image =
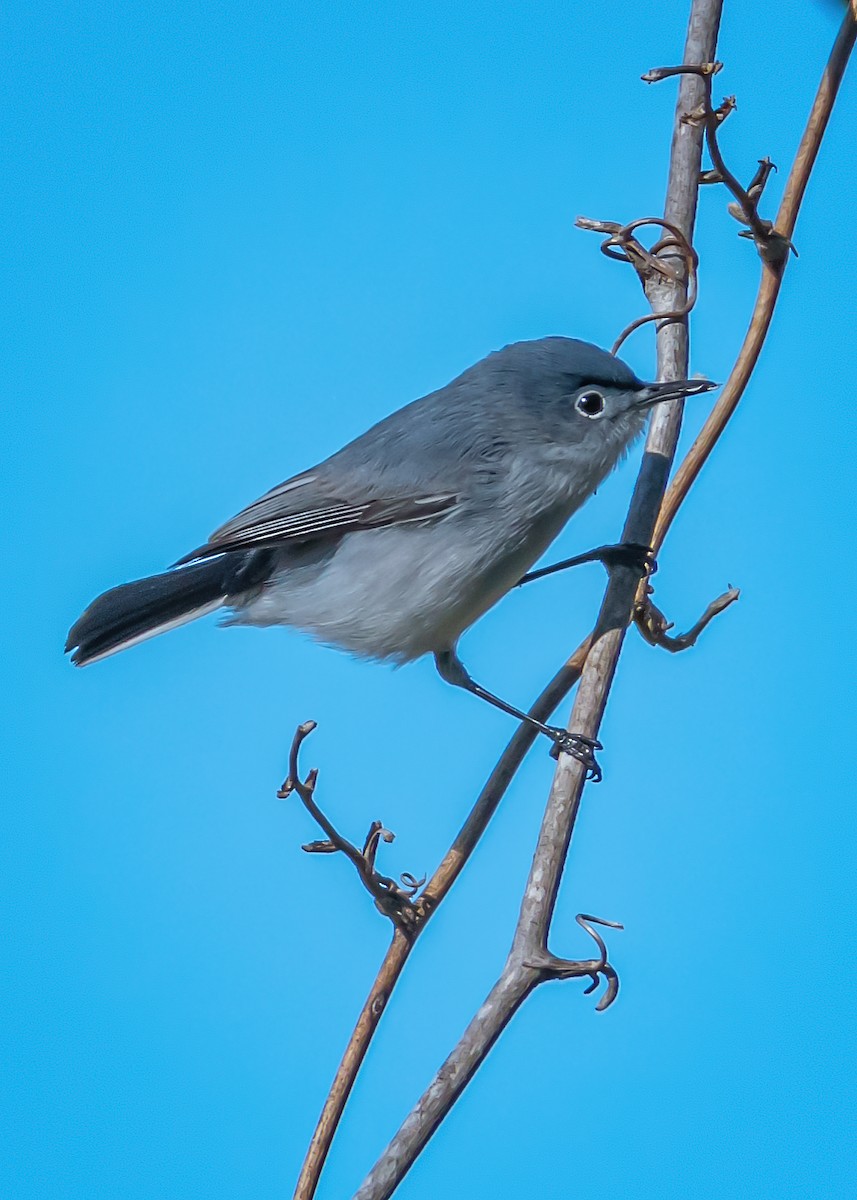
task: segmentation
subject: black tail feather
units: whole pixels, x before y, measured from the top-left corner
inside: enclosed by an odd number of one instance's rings
[[[193,619],[223,603],[228,597],[247,590],[261,581],[267,570],[269,554],[234,553],[197,563],[113,588],[93,601],[70,630],[65,649],[75,665],[82,666],[166,629]]]

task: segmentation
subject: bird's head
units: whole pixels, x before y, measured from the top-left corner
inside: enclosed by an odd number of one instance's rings
[[[537,420],[546,437],[581,456],[591,455],[593,460],[617,459],[642,430],[648,410],[658,403],[708,392],[718,385],[704,378],[659,382],[644,382],[624,362],[592,344],[566,337],[550,337],[533,341],[514,343],[486,360],[506,375],[511,389],[525,405],[530,418]]]

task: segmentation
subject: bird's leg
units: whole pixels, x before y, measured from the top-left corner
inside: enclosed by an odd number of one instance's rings
[[[581,564],[599,561],[610,571],[617,566],[629,567],[639,572],[642,577],[653,574],[658,569],[652,548],[639,543],[624,542],[622,543],[602,546],[590,551],[525,574],[515,586],[519,586]]]
[[[521,710],[507,703],[475,682],[471,677],[453,649],[435,653],[435,661],[438,672],[446,682],[462,688],[522,722],[538,730],[553,742],[552,755],[557,758],[561,751],[577,759],[586,767],[586,779],[599,783],[602,773],[593,752],[603,748],[599,741],[582,735],[572,733],[560,727],[544,724]]]

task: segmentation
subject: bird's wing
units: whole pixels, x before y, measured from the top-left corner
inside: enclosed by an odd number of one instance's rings
[[[377,487],[367,488],[364,496],[355,495],[347,498],[334,494],[314,472],[306,472],[277,486],[216,530],[205,544],[182,558],[177,565],[231,551],[277,546],[288,542],[340,537],[345,533],[425,520],[442,515],[455,506],[459,497],[454,493],[419,494],[415,489],[411,494],[387,496],[380,494]]]

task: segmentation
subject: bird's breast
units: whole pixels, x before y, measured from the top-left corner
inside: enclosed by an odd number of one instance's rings
[[[302,629],[319,640],[363,656],[405,662],[453,646],[463,632],[510,590],[549,546],[583,498],[559,461],[520,459],[499,476],[462,492],[460,504],[442,519],[345,534],[335,553],[324,561],[304,568],[285,558],[265,589],[238,609],[236,620],[254,624],[287,624]]]

